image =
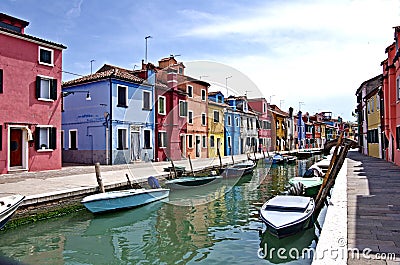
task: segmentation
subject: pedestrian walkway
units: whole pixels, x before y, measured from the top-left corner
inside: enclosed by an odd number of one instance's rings
[[[348,186],[347,190],[348,206],[348,247],[349,251],[348,264],[400,264],[400,167],[384,160],[366,156],[354,151],[348,153],[347,173],[347,182]],[[353,257],[351,252],[356,247],[360,252],[360,259]],[[396,261],[391,261],[389,256],[393,252],[397,257]],[[368,251],[371,250],[366,256],[362,254],[362,250]]]

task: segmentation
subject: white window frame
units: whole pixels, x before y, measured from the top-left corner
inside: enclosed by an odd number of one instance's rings
[[[54,51],[53,49],[45,48],[46,47],[39,46],[38,49],[38,62],[39,64],[53,67],[54,65]],[[50,51],[51,53],[51,63],[49,64],[50,63],[41,62],[40,57],[40,52],[41,50]]]
[[[39,145],[40,149],[37,150],[38,152],[43,151],[52,151],[54,150],[50,148],[50,129],[54,127],[50,125],[37,125],[36,128],[40,130],[40,137],[42,133],[41,132],[42,129],[46,129],[47,136],[46,148],[42,148],[41,145],[44,144],[40,142],[40,138],[39,141]]]
[[[120,127],[118,128],[117,126],[117,150],[127,150],[128,148],[128,128]],[[125,146],[122,146],[122,149],[119,149],[119,131],[121,131],[124,130],[125,132]]]
[[[194,115],[193,117],[193,111],[192,110],[188,110],[187,120],[188,124],[193,124],[193,119]]]
[[[158,96],[158,114],[162,115],[166,115],[166,97],[164,96]],[[163,110],[165,111],[161,112],[160,109],[160,99],[163,99]]]
[[[150,129],[147,128],[143,129],[143,149],[147,150],[152,149],[152,138],[153,138],[152,134],[152,130]],[[149,145],[147,148],[145,145],[145,131],[148,131],[149,133]]]
[[[202,101],[206,101],[207,97],[207,94],[205,89],[201,89],[201,99]],[[203,92],[204,94],[204,99],[203,96]]]
[[[220,114],[218,110],[214,110],[213,113],[213,122],[215,123],[219,123],[220,121]],[[218,121],[215,121],[215,113],[218,113]]]
[[[79,149],[78,148],[78,130],[76,129],[72,129],[68,130],[68,148],[71,149],[71,133],[72,131],[76,132],[76,149],[72,149],[75,150]]]
[[[127,107],[129,105],[128,92],[128,86],[117,84],[117,99],[116,97],[117,102],[117,106],[122,107]],[[125,93],[126,105],[120,105],[119,102],[119,87],[121,87],[125,88]]]
[[[231,122],[232,124],[231,120],[232,120],[230,115],[228,115],[227,118],[227,126],[231,126]]]
[[[42,80],[47,80],[49,81],[48,86],[48,98],[40,97],[39,96],[38,100],[50,102],[54,102],[53,98],[52,100],[51,98],[51,94],[52,80],[54,80],[54,78],[52,77],[40,75],[36,75]],[[41,82],[40,88],[40,92],[42,92],[42,84]]]
[[[201,113],[201,125],[203,126],[207,126],[207,117],[206,113]],[[204,120],[204,124],[203,122]]]
[[[152,93],[153,92],[149,91],[144,90],[142,93],[142,109],[145,110],[150,111],[152,108]],[[147,93],[149,94],[148,100],[149,98],[148,106],[150,107],[146,108],[145,109],[145,105],[144,98],[145,100],[144,94]]]
[[[189,98],[193,98],[194,90],[192,85],[187,85],[187,93]],[[191,90],[190,92],[189,94],[189,90]]]
[[[165,131],[159,131],[158,134],[164,134],[165,136],[165,141],[160,147],[160,142],[159,140],[158,147],[159,148],[167,148],[167,132]],[[163,137],[159,137],[159,138],[164,139]]]

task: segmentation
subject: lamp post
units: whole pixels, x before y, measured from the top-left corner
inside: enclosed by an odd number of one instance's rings
[[[226,80],[226,90],[227,92],[226,97],[230,96],[228,95],[229,93],[228,89],[227,82],[229,78],[232,78],[232,76],[229,76],[225,78]]]
[[[147,64],[147,47],[148,39],[153,37],[149,35],[150,36],[146,36],[145,39],[145,61]]]

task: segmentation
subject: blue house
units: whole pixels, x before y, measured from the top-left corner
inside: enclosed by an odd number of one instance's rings
[[[302,118],[302,113],[300,110],[298,113],[297,125],[298,143],[298,148],[300,149],[305,148],[305,138],[306,140],[305,124]]]
[[[227,98],[226,103],[230,106],[226,109],[225,116],[225,156],[232,155],[237,155],[241,153],[241,122],[242,124],[241,117],[241,113],[237,107],[237,101],[233,98]]]
[[[98,162],[102,164],[122,164],[137,161],[151,161],[154,157],[154,129],[153,86],[146,81],[134,75],[133,71],[106,64],[94,74],[83,77],[63,83],[62,87],[63,99],[62,126],[62,134],[63,162],[90,164]]]

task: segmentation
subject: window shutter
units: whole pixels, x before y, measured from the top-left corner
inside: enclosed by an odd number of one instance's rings
[[[57,129],[56,127],[52,127],[51,129],[50,127],[49,135],[49,139],[50,137],[49,142],[50,140],[49,145],[50,149],[51,149],[55,150],[57,146],[56,147],[57,135]]]
[[[51,99],[56,100],[57,98],[57,79],[52,79],[51,82],[50,97]]]
[[[3,69],[0,69],[0,93],[3,93]]]
[[[38,127],[36,127],[35,132],[35,149],[38,150],[40,149],[39,143],[40,139],[40,128]]]
[[[41,82],[41,77],[37,76],[36,79],[36,98],[40,98]]]
[[[2,125],[0,125],[0,150],[2,150]]]

